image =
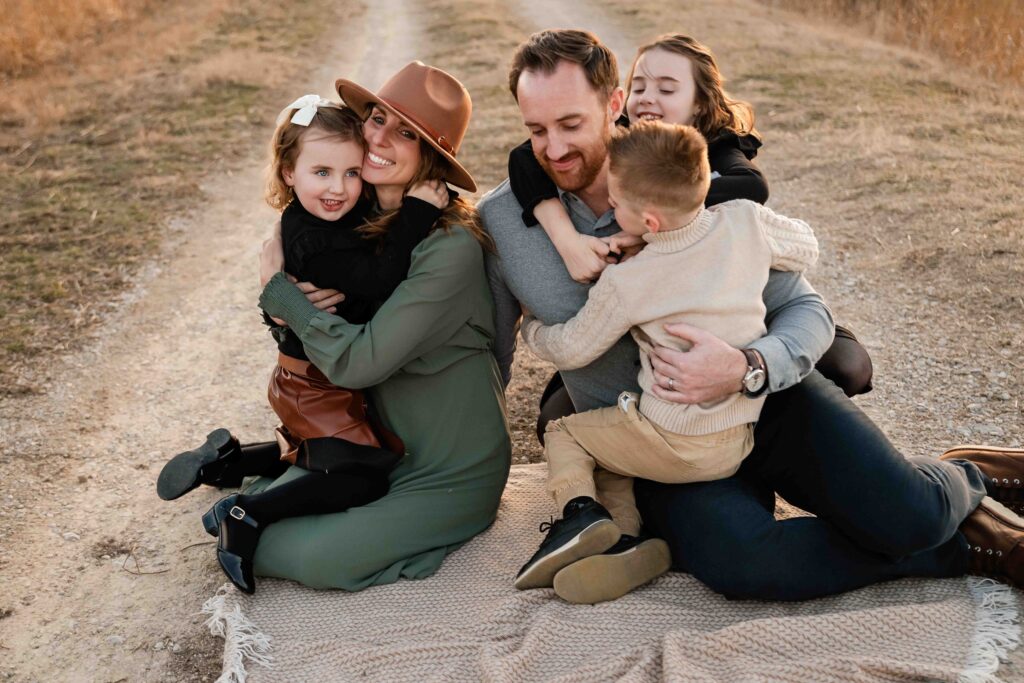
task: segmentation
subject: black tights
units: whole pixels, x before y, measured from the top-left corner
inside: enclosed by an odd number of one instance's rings
[[[298,454],[298,463],[309,471],[302,476],[256,494],[240,494],[236,503],[263,526],[288,517],[338,512],[370,503],[386,494],[389,487],[388,474],[400,457],[390,451],[356,444],[335,437],[304,440]],[[242,457],[227,467],[220,480],[221,486],[239,486],[243,477],[253,475],[277,478],[289,468],[289,463],[280,459],[280,448],[276,441],[242,445]]]

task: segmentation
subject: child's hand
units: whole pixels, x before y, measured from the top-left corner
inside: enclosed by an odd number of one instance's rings
[[[445,183],[441,180],[432,180],[418,183],[411,187],[407,193],[407,196],[415,197],[431,204],[440,209],[446,208],[450,201],[448,189]]]
[[[642,237],[629,234],[624,231],[621,231],[613,235],[601,239],[608,247],[613,262],[622,262],[635,255],[642,249],[645,244]]]
[[[602,240],[596,237],[576,233],[574,238],[556,246],[572,279],[581,283],[588,283],[597,279],[608,264],[606,258],[609,253],[609,246]]]

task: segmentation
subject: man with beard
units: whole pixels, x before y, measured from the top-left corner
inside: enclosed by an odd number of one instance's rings
[[[675,568],[690,572],[717,591],[735,598],[794,600],[829,595],[900,576],[957,576],[969,571],[991,575],[1024,586],[1024,521],[985,495],[1010,501],[1015,493],[998,483],[1024,480],[1024,451],[1009,449],[957,449],[942,460],[903,457],[842,391],[811,368],[832,341],[833,321],[822,299],[799,274],[773,271],[764,292],[768,333],[744,352],[701,330],[679,324],[668,330],[692,343],[689,352],[659,351],[653,362],[657,397],[687,404],[711,401],[742,391],[750,395],[769,394],[755,432],[755,448],[734,477],[713,482],[673,485],[636,480],[636,499],[647,530],[669,542]],[[579,233],[603,238],[619,231],[607,195],[607,143],[624,103],[614,55],[590,33],[555,29],[534,34],[516,51],[509,76],[510,90],[517,101],[537,159],[558,186],[560,198]],[[572,318],[586,301],[589,286],[574,282],[544,230],[525,226],[521,209],[506,180],[478,202],[479,213],[498,250],[486,262],[496,310],[495,352],[504,381],[508,384],[522,307],[549,326]],[[638,350],[628,334],[589,366],[561,374],[577,411],[615,405],[619,392],[638,391]],[[571,501],[543,543],[562,548],[602,515],[600,510],[575,508]],[[621,572],[645,543],[645,538],[623,538],[600,556],[599,574]],[[775,492],[818,517],[775,520]],[[573,573],[582,561],[560,571]]]

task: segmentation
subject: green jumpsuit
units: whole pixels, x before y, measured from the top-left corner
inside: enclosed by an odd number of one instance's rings
[[[409,275],[367,325],[353,325],[336,316],[316,310],[281,273],[270,279],[259,302],[270,315],[284,319],[300,338],[311,361],[339,386],[368,390],[384,423],[404,440],[407,454],[390,476],[390,493],[373,503],[340,513],[289,518],[270,525],[263,533],[254,560],[257,575],[288,578],[313,587],[357,590],[406,578],[424,578],[436,572],[446,555],[493,523],[509,470],[511,449],[501,381],[491,348],[494,333],[493,308],[479,243],[462,227],[435,231],[414,250]],[[247,492],[254,492],[304,474],[294,466],[277,480],[259,479]]]

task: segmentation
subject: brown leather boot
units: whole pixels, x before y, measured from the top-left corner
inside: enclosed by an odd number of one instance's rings
[[[970,565],[967,573],[991,577],[1024,589],[1024,520],[1020,517],[990,497],[985,497],[977,508],[959,526],[970,546]]]
[[[990,482],[990,496],[1019,513],[1024,513],[1024,449],[1005,448],[971,445],[962,445],[949,449],[939,457],[943,460],[966,460],[975,464]]]

